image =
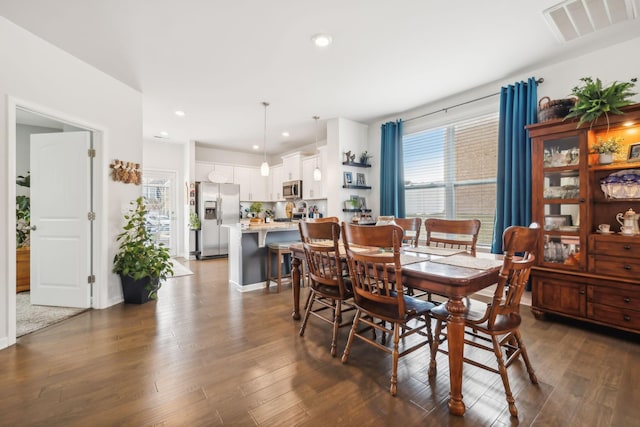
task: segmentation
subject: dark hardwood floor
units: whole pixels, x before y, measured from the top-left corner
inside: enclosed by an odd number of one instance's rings
[[[532,385],[520,360],[509,371],[520,419],[510,418],[499,376],[465,364],[463,391],[467,411],[464,417],[450,416],[447,409],[448,387],[447,361],[444,355],[438,355],[439,371],[431,383],[427,376],[428,351],[427,347],[399,360],[398,396],[388,394],[391,357],[363,343],[355,342],[348,365],[329,355],[330,326],[311,318],[304,338],[298,337],[299,322],[291,319],[291,296],[288,287],[280,294],[257,291],[242,294],[228,288],[226,260],[189,261],[188,266],[196,274],[170,279],[159,292],[160,300],[140,306],[122,304],[103,310],[92,310],[19,339],[16,345],[0,351],[0,426],[214,426],[218,425],[347,426],[552,426],[636,426],[640,417],[640,348],[638,336],[561,321],[536,321],[525,306],[523,333],[540,385]],[[338,350],[342,353],[348,331],[346,327],[340,331]]]

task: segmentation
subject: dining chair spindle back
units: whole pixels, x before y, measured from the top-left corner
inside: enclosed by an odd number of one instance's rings
[[[522,355],[531,382],[537,384],[537,378],[530,362],[520,331],[521,318],[520,311],[520,302],[535,261],[535,252],[540,225],[533,223],[530,227],[516,226],[508,227],[503,234],[504,258],[496,288],[491,303],[487,304],[470,299],[464,316],[465,326],[465,344],[493,352],[497,362],[497,369],[470,358],[462,358],[465,362],[501,375],[510,414],[516,418],[518,413],[510,387],[507,372],[507,368]],[[431,316],[437,320],[436,324],[431,356],[429,375],[434,376],[436,369],[436,352],[448,353],[440,346],[447,339],[443,331],[449,314],[444,304],[431,310]],[[503,348],[507,357],[506,362],[503,357]],[[492,344],[486,346],[483,341]]]
[[[348,326],[350,322],[342,324],[342,313],[348,310],[353,310],[354,306],[344,302],[352,298],[351,284],[348,275],[348,270],[341,259],[339,249],[339,244],[341,229],[340,225],[334,221],[326,221],[322,222],[299,222],[299,229],[304,249],[310,283],[309,290],[310,296],[307,302],[304,318],[299,332],[299,336],[304,336],[310,314],[328,323],[332,324],[333,332],[330,350],[332,356],[336,356],[338,331],[341,326]],[[314,305],[320,306],[314,310]],[[331,313],[330,317],[327,312]]]
[[[431,343],[431,322],[427,312],[434,306],[431,302],[424,301],[408,296],[403,292],[402,273],[400,258],[400,248],[402,244],[403,232],[402,228],[394,224],[371,227],[348,224],[342,222],[343,238],[353,288],[355,305],[357,309],[342,358],[342,363],[347,363],[355,336],[369,344],[392,355],[392,370],[390,391],[393,396],[397,393],[397,367],[399,358]],[[386,334],[392,336],[393,343],[390,349],[386,344]],[[372,328],[374,332],[373,340],[363,333]],[[375,331],[380,331],[382,335],[381,343],[376,340]],[[366,324],[365,331],[357,329],[360,323]],[[399,342],[403,341],[403,350],[399,351]],[[392,327],[386,327],[388,321]],[[407,339],[415,335],[415,339]]]

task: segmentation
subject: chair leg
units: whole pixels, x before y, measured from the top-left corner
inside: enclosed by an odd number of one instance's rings
[[[266,278],[266,290],[269,291],[271,279],[271,252],[272,251],[268,250],[267,255],[267,259]]]
[[[538,381],[529,359],[528,354],[520,333],[519,330],[515,330],[514,335],[515,339],[520,350],[531,381],[534,384],[538,384]]]
[[[331,346],[331,356],[335,358],[337,351],[337,343],[338,331],[340,323],[341,315],[341,300],[336,300],[334,307],[334,313],[333,330]]]
[[[435,329],[431,344],[431,348],[430,363],[428,373],[429,377],[433,377],[437,372],[436,357],[440,343],[440,336],[442,329],[443,323],[441,320],[437,320]]]
[[[354,317],[353,322],[345,348],[341,359],[342,363],[347,363],[349,356],[351,347],[359,321],[361,313],[360,309],[357,309]]]
[[[393,333],[393,339],[392,362],[392,370],[390,390],[391,395],[395,396],[397,392],[397,369],[398,365],[399,353],[398,349],[399,347],[399,343],[400,329],[399,324],[394,322]]]
[[[278,254],[278,258],[277,260],[278,264],[277,269],[277,293],[281,292],[282,272],[282,266],[284,262],[283,261],[284,256],[280,254]]]
[[[313,303],[315,299],[315,291],[312,289],[310,289],[309,298],[304,317],[299,333],[300,336],[303,336],[305,331],[306,327],[312,308]]]
[[[497,336],[491,335],[492,341],[500,375],[502,379],[509,408],[509,411],[512,416],[517,418],[518,413],[513,396],[511,391],[506,367],[504,363],[500,342]]]
[[[310,290],[307,296],[306,303],[305,301],[304,310],[305,308],[305,311],[308,306],[310,302],[312,294],[312,291]]]

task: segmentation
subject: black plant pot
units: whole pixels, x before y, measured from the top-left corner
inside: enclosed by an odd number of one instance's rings
[[[125,303],[140,304],[146,303],[150,300],[149,295],[151,291],[147,289],[158,289],[158,279],[147,277],[136,280],[129,276],[120,275],[124,301]]]

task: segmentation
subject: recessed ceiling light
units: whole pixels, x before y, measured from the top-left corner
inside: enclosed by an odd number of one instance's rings
[[[283,131],[282,134],[283,137],[288,137],[290,136],[289,132],[285,131]]]
[[[327,34],[316,34],[311,37],[311,39],[316,46],[321,47],[325,47],[329,46],[332,42],[332,36],[331,36]]]
[[[183,117],[187,114],[183,111],[181,110],[177,110],[174,112],[177,116],[182,117]]]
[[[165,138],[169,136],[168,132],[164,131],[162,131],[159,133],[161,137],[165,137]]]
[[[260,148],[259,145],[255,145],[255,144],[252,146],[253,150],[258,150]]]

